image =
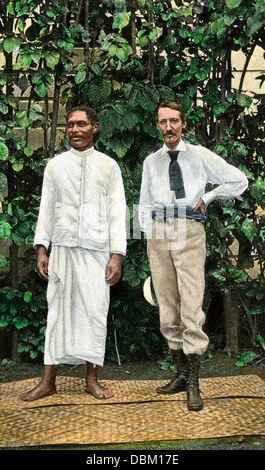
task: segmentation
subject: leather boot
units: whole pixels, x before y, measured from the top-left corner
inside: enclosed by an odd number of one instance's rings
[[[164,386],[157,388],[157,393],[164,394],[174,394],[186,390],[187,370],[186,361],[186,357],[181,349],[176,351],[172,351],[173,359],[177,367],[177,374],[169,383]]]
[[[200,360],[200,356],[196,354],[190,354],[186,356],[188,373],[186,390],[187,392],[187,406],[190,411],[200,411],[203,407],[203,402],[200,395],[199,384],[199,374]]]

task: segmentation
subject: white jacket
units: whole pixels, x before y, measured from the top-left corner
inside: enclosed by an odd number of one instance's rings
[[[41,202],[34,240],[34,245],[44,245],[47,250],[50,244],[71,247],[78,247],[105,252],[126,254],[126,204],[123,183],[120,169],[117,163],[106,155],[97,151],[93,148],[80,152],[73,148],[51,159],[46,166],[44,175]]]

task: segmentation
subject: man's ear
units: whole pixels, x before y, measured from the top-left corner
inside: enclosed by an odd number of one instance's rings
[[[159,125],[158,121],[156,121],[156,127],[161,134],[162,136],[163,134],[163,133]]]
[[[93,133],[96,134],[99,132],[100,127],[99,123],[94,123],[93,126]]]

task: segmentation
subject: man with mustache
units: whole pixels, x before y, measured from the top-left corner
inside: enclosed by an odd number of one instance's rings
[[[55,382],[59,364],[86,364],[86,392],[99,399],[112,398],[112,392],[101,386],[97,378],[98,366],[103,366],[104,359],[110,286],[116,285],[121,276],[122,264],[126,249],[126,204],[122,179],[118,164],[113,159],[94,149],[93,140],[99,130],[99,126],[96,112],[88,106],[79,106],[68,113],[66,125],[66,134],[71,149],[52,158],[46,166],[43,183],[41,202],[34,242],[37,252],[37,273],[43,280],[48,281],[47,298],[49,307],[45,342],[43,378],[37,386],[22,396],[22,400],[30,401],[54,394],[56,390]]]
[[[164,141],[163,147],[146,158],[144,162],[140,198],[140,222],[142,231],[147,235],[147,249],[155,295],[159,309],[161,331],[167,342],[177,366],[177,374],[170,383],[157,389],[157,393],[172,394],[187,390],[187,405],[189,410],[196,411],[204,408],[199,389],[199,377],[200,357],[207,349],[209,340],[203,329],[205,317],[202,307],[204,292],[204,272],[206,253],[205,231],[203,224],[206,219],[206,206],[216,199],[225,199],[237,197],[245,191],[248,185],[247,178],[240,170],[229,164],[220,157],[204,147],[190,144],[182,139],[182,131],[186,128],[187,119],[181,106],[173,101],[159,104],[156,113],[157,127],[162,134]],[[217,185],[207,193],[205,190],[207,184]]]

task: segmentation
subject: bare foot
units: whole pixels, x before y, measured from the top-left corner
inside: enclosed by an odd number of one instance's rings
[[[100,385],[97,380],[91,380],[89,377],[86,381],[86,392],[93,395],[95,398],[102,399],[107,399],[113,397],[113,393]]]
[[[21,400],[26,401],[32,401],[37,400],[44,397],[52,395],[56,393],[56,387],[51,385],[47,385],[45,382],[41,381],[37,386],[28,392],[24,393],[21,398]]]
[[[89,362],[87,362],[87,366],[86,387],[86,392],[93,395],[95,398],[102,399],[107,399],[112,397],[114,394],[110,391],[101,386],[99,382],[98,383],[97,374],[98,366]]]

